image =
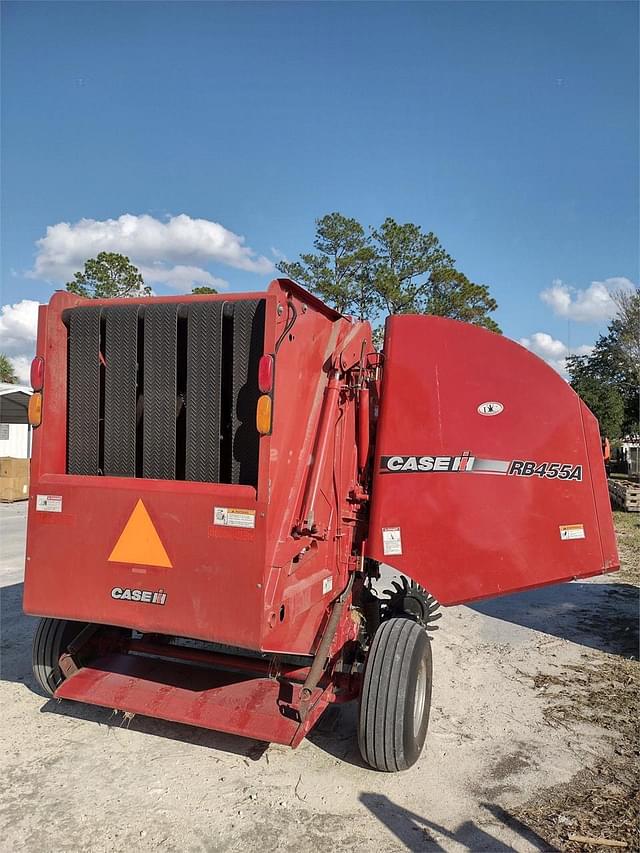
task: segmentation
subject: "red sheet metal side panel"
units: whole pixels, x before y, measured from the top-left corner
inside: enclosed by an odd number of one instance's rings
[[[444,604],[453,604],[616,569],[619,565],[596,420],[564,380],[540,359],[508,339],[467,324],[435,317],[397,316],[387,320],[384,370],[373,479],[371,516],[367,555],[397,568],[425,586]]]

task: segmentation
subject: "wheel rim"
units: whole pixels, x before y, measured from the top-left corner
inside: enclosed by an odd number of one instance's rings
[[[414,703],[413,726],[413,731],[414,739],[417,739],[422,723],[425,707],[427,683],[427,670],[426,661],[423,657],[416,678],[416,685]]]

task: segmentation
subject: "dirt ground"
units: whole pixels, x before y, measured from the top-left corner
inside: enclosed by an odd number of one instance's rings
[[[1,589],[0,728],[0,850],[13,851],[282,851],[309,847],[315,851],[456,851],[613,850],[569,841],[570,834],[599,835],[637,847],[631,822],[638,816],[632,796],[638,742],[632,724],[638,681],[638,566],[640,551],[637,517],[616,515],[625,572],[590,581],[566,584],[445,611],[434,639],[434,698],[428,743],[418,764],[405,774],[385,775],[367,769],[360,760],[355,739],[355,707],[329,710],[316,730],[296,751],[137,716],[128,725],[108,710],[49,700],[39,694],[31,674],[31,639],[36,621],[21,614],[25,504],[0,506],[2,530]]]
[[[623,621],[618,626],[623,647],[628,639],[624,655],[602,655],[577,667],[569,666],[559,675],[540,675],[534,680],[549,702],[544,714],[551,725],[566,726],[571,719],[598,726],[606,731],[612,748],[576,775],[571,781],[538,793],[530,802],[516,810],[516,815],[531,827],[535,827],[546,840],[560,849],[575,853],[585,846],[565,839],[570,835],[623,840],[631,850],[640,850],[640,669],[638,662],[637,626]],[[616,527],[622,566],[617,578],[636,587],[640,580],[640,525],[637,515],[616,511]]]

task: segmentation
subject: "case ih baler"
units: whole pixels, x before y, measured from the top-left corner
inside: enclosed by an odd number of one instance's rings
[[[34,673],[43,691],[59,697],[297,746],[330,703],[359,699],[359,743],[365,761],[382,770],[402,770],[417,761],[426,736],[431,692],[430,626],[436,603],[450,605],[617,569],[618,562],[597,422],[567,384],[541,360],[508,339],[466,324],[429,316],[393,316],[386,325],[383,353],[374,353],[369,325],[340,315],[288,279],[278,279],[264,293],[88,301],[63,292],[41,307],[30,416],[34,427],[24,602],[26,612],[41,617],[33,649]],[[379,596],[373,586],[382,562],[411,578]]]

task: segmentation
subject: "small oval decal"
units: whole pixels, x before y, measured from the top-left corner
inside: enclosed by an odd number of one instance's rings
[[[494,401],[489,401],[483,403],[478,406],[477,410],[480,415],[487,416],[494,416],[498,415],[503,412],[504,406],[500,402]]]

